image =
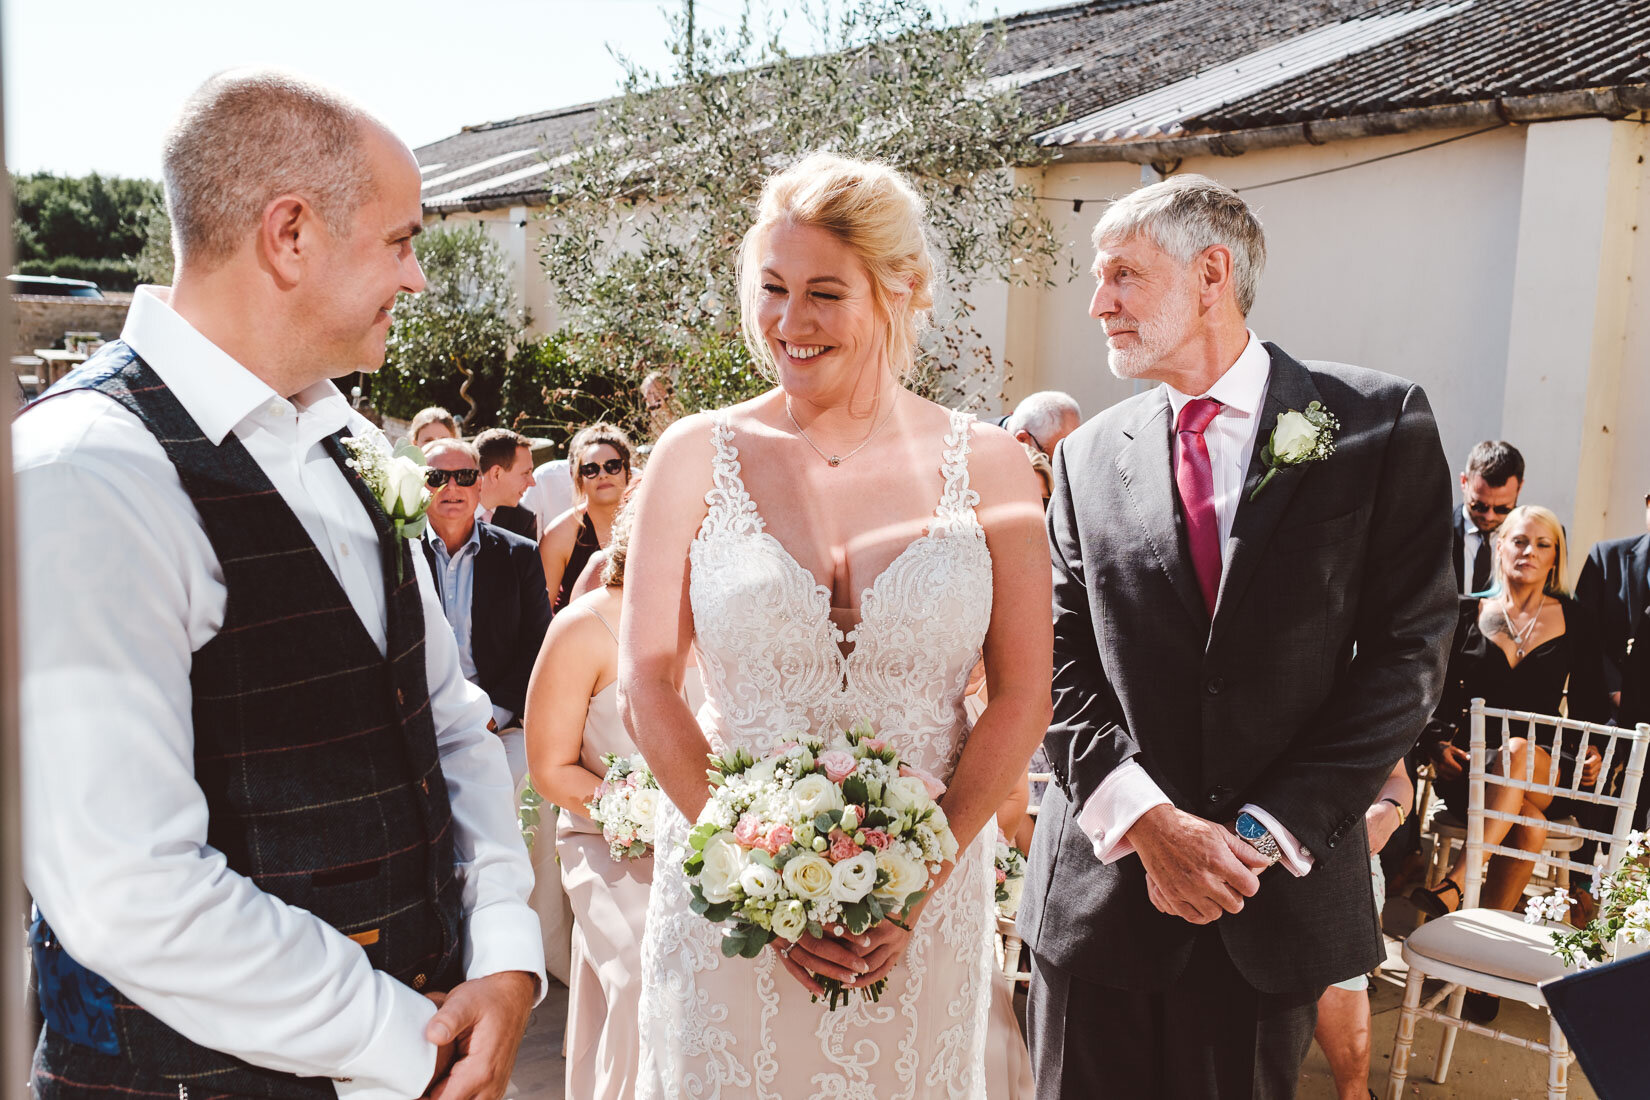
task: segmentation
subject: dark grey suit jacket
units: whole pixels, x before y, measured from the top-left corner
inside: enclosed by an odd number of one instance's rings
[[[1599,625],[1604,647],[1606,688],[1611,692],[1622,691],[1622,671],[1629,640],[1640,638],[1645,634],[1646,610],[1650,603],[1650,533],[1639,536],[1601,542],[1594,546],[1582,569],[1575,591],[1576,600],[1591,612]],[[1650,644],[1650,638],[1634,644]]]
[[[1057,779],[1042,806],[1019,924],[1038,958],[1108,987],[1147,990],[1171,985],[1184,968],[1197,928],[1150,905],[1138,856],[1102,866],[1077,821],[1078,810],[1117,766],[1135,758],[1179,809],[1227,823],[1249,802],[1273,814],[1317,858],[1314,870],[1299,880],[1282,867],[1267,870],[1257,896],[1217,923],[1231,959],[1256,989],[1279,993],[1315,989],[1367,970],[1381,958],[1362,816],[1394,763],[1412,746],[1438,701],[1457,609],[1450,555],[1451,480],[1430,408],[1419,386],[1375,371],[1328,363],[1300,364],[1269,343],[1272,375],[1212,625],[1190,564],[1172,471],[1170,403],[1162,386],[1110,408],[1068,437],[1058,449],[1048,518],[1055,571],[1054,718],[1045,743]],[[1280,472],[1257,500],[1248,497],[1265,472],[1260,453],[1278,414],[1319,399],[1342,423],[1331,459]]]

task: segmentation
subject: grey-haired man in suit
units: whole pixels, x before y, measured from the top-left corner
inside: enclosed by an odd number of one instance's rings
[[[1265,254],[1262,228],[1238,195],[1206,178],[1186,175],[1141,189],[1110,207],[1095,230],[1097,288],[1090,313],[1104,325],[1114,374],[1165,383],[1113,407],[1074,432],[1059,448],[1048,518],[1055,572],[1054,718],[1046,743],[1055,774],[1034,844],[1020,924],[1035,956],[1029,1023],[1039,1097],[1292,1097],[1322,989],[1375,966],[1381,951],[1362,816],[1395,761],[1410,747],[1437,700],[1454,619],[1449,472],[1425,395],[1411,382],[1356,367],[1296,360],[1246,328]]]

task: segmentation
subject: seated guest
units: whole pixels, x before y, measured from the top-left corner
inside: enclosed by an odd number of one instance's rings
[[[1598,543],[1592,550],[1582,569],[1575,591],[1576,598],[1594,617],[1599,626],[1602,639],[1606,685],[1616,705],[1621,702],[1623,666],[1634,639],[1643,635],[1650,598],[1650,493],[1645,496],[1647,534]]]
[[[448,621],[457,640],[461,672],[487,693],[494,707],[491,728],[501,735],[514,779],[518,784],[527,767],[520,728],[530,673],[550,619],[547,593],[533,542],[475,519],[480,493],[479,459],[474,445],[457,439],[434,440],[425,451],[429,469],[425,477],[432,491],[424,549]]]
[[[551,624],[533,672],[528,698],[527,746],[535,790],[560,808],[556,839],[562,879],[574,912],[573,943],[565,1042],[565,1095],[596,1100],[621,1100],[632,1095],[638,1076],[639,1037],[636,1029],[641,985],[640,951],[653,867],[653,855],[615,862],[587,807],[606,771],[603,754],[631,755],[636,750],[619,715],[617,699],[618,641],[624,602],[624,576],[630,509],[618,516],[608,549],[603,588],[573,601]]]
[[[540,532],[540,519],[533,511],[520,505],[524,495],[534,482],[531,446],[526,438],[509,429],[496,428],[483,431],[474,440],[481,472],[480,520],[537,542]]]
[[[1067,393],[1056,391],[1040,391],[1023,398],[1002,425],[1029,451],[1052,457],[1059,442],[1081,425],[1081,412],[1077,401]]]
[[[1496,534],[1491,592],[1483,597],[1464,597],[1441,702],[1422,736],[1422,745],[1437,770],[1433,789],[1458,819],[1466,818],[1471,699],[1483,698],[1489,706],[1557,716],[1568,692],[1567,717],[1594,722],[1607,721],[1611,707],[1604,687],[1602,650],[1596,625],[1563,586],[1566,564],[1564,533],[1556,516],[1544,507],[1526,506],[1512,510]],[[1574,814],[1577,803],[1489,782],[1486,791],[1486,808],[1542,821]],[[1486,908],[1514,909],[1533,870],[1533,862],[1496,855],[1491,858],[1480,900]],[[1537,854],[1545,843],[1547,829],[1486,817],[1483,823],[1484,841]],[[1437,890],[1416,889],[1410,897],[1422,911],[1436,916],[1460,906],[1464,851]],[[1511,775],[1524,776],[1527,754],[1534,752],[1534,775],[1545,781],[1551,765],[1548,749],[1511,738]],[[1601,763],[1597,746],[1590,746],[1582,763],[1583,783],[1593,783]],[[1575,767],[1574,746],[1562,750],[1559,776],[1568,783]],[[1498,735],[1490,737],[1490,768],[1501,770]]]
[[[1491,538],[1509,513],[1517,506],[1525,470],[1523,457],[1514,446],[1501,441],[1484,441],[1475,445],[1469,453],[1465,468],[1459,477],[1463,504],[1453,517],[1454,553],[1452,560],[1456,571],[1457,589],[1463,596],[1488,591],[1491,581]]]
[[[579,431],[569,445],[569,459],[574,475],[575,507],[555,520],[547,530],[539,546],[547,588],[552,594],[552,612],[558,612],[570,602],[573,589],[593,552],[607,545],[616,513],[631,476],[632,450],[628,437],[614,425],[600,421]]]
[[[428,443],[439,438],[460,438],[458,426],[452,414],[442,407],[434,406],[418,410],[409,426],[409,438],[415,446],[422,448]]]

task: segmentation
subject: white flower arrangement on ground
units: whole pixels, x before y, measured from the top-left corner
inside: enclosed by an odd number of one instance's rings
[[[408,443],[392,450],[382,432],[375,431],[362,436],[343,438],[342,443],[349,456],[345,464],[357,472],[373,494],[393,526],[396,543],[397,585],[404,581],[402,544],[423,534],[431,495],[425,481],[427,467],[422,451]]]
[[[607,754],[602,757],[608,771],[587,806],[593,821],[601,826],[604,839],[609,842],[612,858],[616,861],[641,858],[652,851],[656,818],[662,794],[650,769],[641,754],[625,755]]]
[[[902,922],[928,891],[931,877],[957,858],[958,843],[937,800],[946,788],[935,776],[900,762],[897,754],[862,721],[829,743],[810,735],[797,735],[775,755],[758,763],[743,747],[711,759],[710,779],[715,789],[690,833],[683,867],[689,878],[693,910],[724,927],[721,949],[724,956],[754,958],[776,937],[795,942],[805,932],[813,936],[856,934],[884,921]],[[850,989],[830,978],[816,975],[833,1009],[847,1001]],[[886,981],[859,989],[864,999],[878,1000]]]
[[[1612,960],[1618,940],[1631,944],[1650,941],[1650,866],[1646,865],[1646,833],[1635,831],[1628,834],[1618,869],[1598,882],[1596,895],[1597,909],[1594,919],[1582,928],[1573,930],[1552,929],[1553,954],[1571,965],[1577,965],[1584,969]],[[1572,901],[1566,890],[1560,889],[1548,896],[1530,899],[1526,904],[1525,921],[1533,925],[1546,921],[1562,924],[1567,919]]]
[[[995,900],[999,916],[1011,919],[1016,917],[1023,893],[1026,864],[1026,857],[1018,848],[1010,843],[1003,832],[999,829],[994,861],[995,875]]]

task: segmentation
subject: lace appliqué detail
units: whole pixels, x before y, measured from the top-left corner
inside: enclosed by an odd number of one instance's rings
[[[708,511],[690,551],[695,642],[712,718],[706,734],[719,749],[741,744],[760,757],[774,750],[783,734],[837,727],[862,717],[874,723],[908,761],[948,779],[968,735],[961,697],[989,623],[993,573],[967,472],[972,416],[953,412],[940,465],[945,487],[927,528],[864,591],[852,652],[843,657],[829,612],[831,594],[770,535],[743,483],[731,427],[722,413],[713,414],[713,487],[706,497]],[[928,903],[880,1004],[859,1002],[832,1014],[813,1003],[767,952],[756,960],[721,958],[718,930],[691,912],[678,854],[658,863],[643,947],[641,1098],[799,1097],[844,1100],[932,1097],[969,1100],[984,1097],[984,1046],[988,1023],[994,916],[990,838],[982,833],[963,855],[953,875]],[[658,850],[670,854],[684,839],[688,824],[668,805],[662,808]]]

